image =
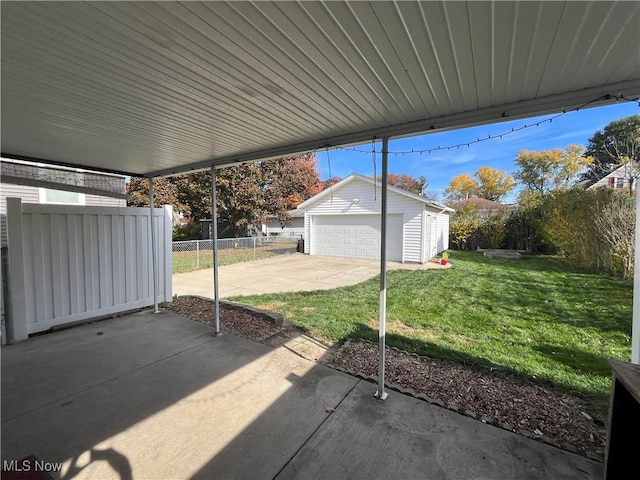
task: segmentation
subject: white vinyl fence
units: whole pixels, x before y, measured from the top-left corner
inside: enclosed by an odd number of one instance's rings
[[[59,205],[23,204],[19,198],[7,198],[9,240],[9,299],[7,317],[7,335],[15,341],[26,339],[29,334],[40,332],[55,326],[104,316],[152,305],[154,289],[151,244],[150,210],[146,208],[90,207]],[[171,278],[171,207],[155,209],[155,223],[159,256],[158,267],[158,301],[170,301],[172,289]]]

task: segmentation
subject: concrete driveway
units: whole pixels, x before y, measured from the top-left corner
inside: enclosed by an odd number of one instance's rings
[[[226,298],[232,296],[301,291],[326,290],[360,283],[379,274],[380,262],[376,260],[297,254],[278,256],[266,259],[224,266],[219,268],[220,282],[219,280],[220,298]],[[197,295],[213,299],[213,276],[212,269],[207,269],[173,275],[173,293],[179,295]],[[450,263],[445,266],[436,263],[416,264],[387,262],[387,270],[402,269],[433,269],[450,268]]]

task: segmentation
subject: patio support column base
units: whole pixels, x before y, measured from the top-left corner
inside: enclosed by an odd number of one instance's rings
[[[379,391],[376,391],[374,395],[374,396],[376,399],[384,401],[385,400],[388,398],[388,393],[383,391],[381,395]]]

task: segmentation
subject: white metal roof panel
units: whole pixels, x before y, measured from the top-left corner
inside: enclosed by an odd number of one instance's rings
[[[295,153],[331,145],[368,141],[374,136],[412,134],[572,108],[597,99],[596,105],[616,100],[607,95],[640,95],[640,4],[636,2],[309,2],[3,2],[0,11],[2,18],[2,154],[15,158],[30,158],[100,170],[155,175]]]

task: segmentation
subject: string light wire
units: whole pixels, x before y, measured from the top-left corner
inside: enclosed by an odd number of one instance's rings
[[[550,124],[555,120],[571,112],[577,112],[598,101],[614,98],[617,100],[623,100],[629,102],[637,102],[640,107],[640,98],[630,99],[620,94],[614,95],[608,94],[585,103],[573,109],[568,110],[564,109],[559,113],[549,118],[529,124],[525,124],[519,127],[497,134],[490,134],[485,137],[477,138],[476,139],[456,144],[443,146],[438,145],[437,147],[425,149],[414,149],[406,151],[394,151],[389,153],[395,155],[419,154],[422,155],[445,150],[458,149],[465,146],[468,148],[475,144],[491,140],[501,139],[507,135],[511,135],[526,129],[539,126],[546,123]],[[375,136],[374,138],[374,148],[370,151],[353,147],[342,147],[338,146],[332,147],[345,151],[350,151],[367,155],[370,154],[374,157],[374,170],[375,168],[375,156],[377,152],[375,148]]]
[[[329,151],[329,145],[326,145],[326,152],[328,167],[329,174],[329,178],[332,179],[331,167]],[[330,187],[330,202],[332,205],[333,201],[333,183]]]
[[[377,196],[377,170],[376,155],[375,142],[376,138],[375,135],[372,139],[372,156],[373,160],[374,176],[374,201],[377,201],[376,194]]]

